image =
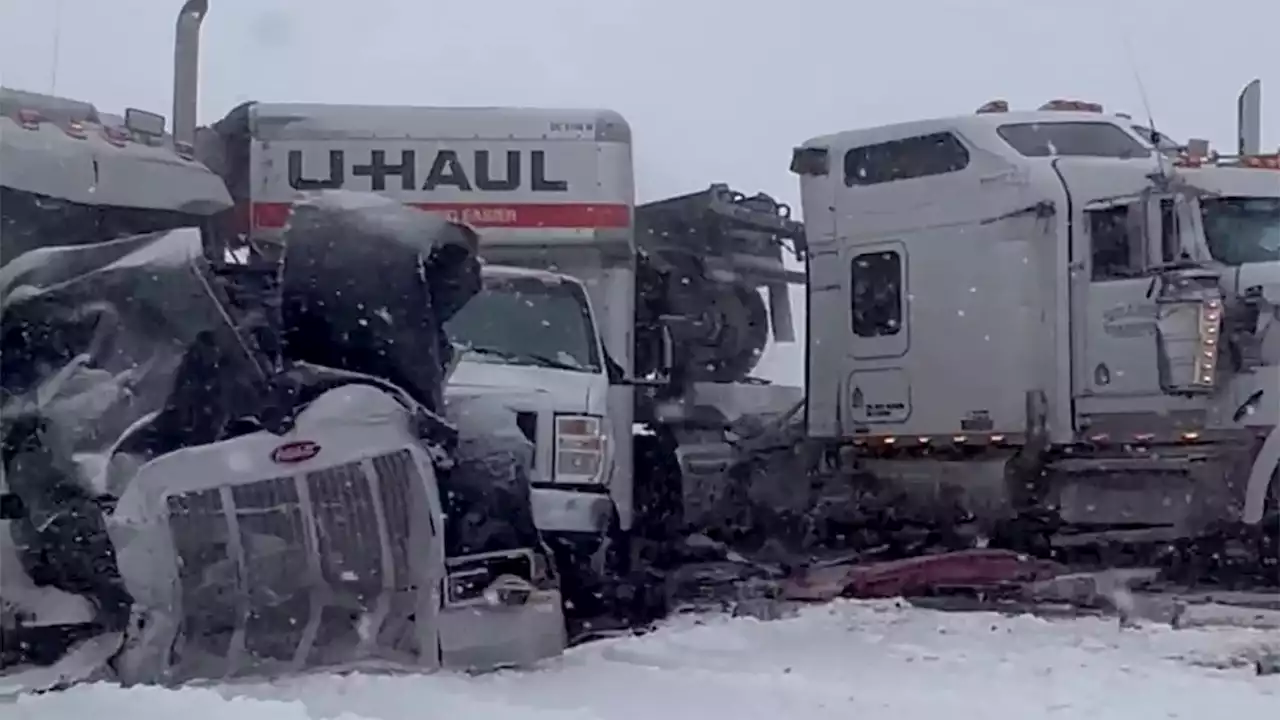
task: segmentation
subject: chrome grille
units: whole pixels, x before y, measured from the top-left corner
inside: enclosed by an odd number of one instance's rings
[[[411,454],[407,450],[309,473],[223,487],[168,497],[169,525],[178,559],[181,600],[181,640],[173,661],[175,679],[236,675],[273,670],[299,670],[371,658],[403,660],[417,653],[411,621],[417,597],[411,568],[412,505],[425,497],[413,487],[422,483]],[[425,507],[418,517],[431,518]]]

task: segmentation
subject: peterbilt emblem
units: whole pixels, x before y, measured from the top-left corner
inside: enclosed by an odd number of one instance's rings
[[[321,445],[311,441],[295,441],[280,445],[271,452],[271,459],[275,462],[281,464],[291,464],[303,462],[317,456],[321,450]]]

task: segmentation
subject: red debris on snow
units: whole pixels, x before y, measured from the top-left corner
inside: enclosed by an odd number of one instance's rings
[[[783,585],[783,596],[789,600],[826,601],[839,597],[878,598],[920,595],[945,588],[964,587],[978,590],[1046,580],[1067,572],[1063,565],[1006,550],[974,549],[895,560],[825,567],[810,569]]]

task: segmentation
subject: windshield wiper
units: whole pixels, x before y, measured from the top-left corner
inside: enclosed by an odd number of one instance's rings
[[[512,353],[494,347],[478,346],[462,346],[463,353],[473,353],[491,356],[510,361],[516,359]]]
[[[538,353],[518,352],[487,346],[469,346],[464,349],[469,352],[496,357],[509,362],[527,364],[554,369],[571,370],[580,372],[584,370],[581,366],[561,361]]]
[[[580,372],[585,370],[585,368],[575,363],[570,363],[539,354],[531,353],[520,354],[520,358],[527,358],[537,363],[541,366],[557,369],[571,370]]]

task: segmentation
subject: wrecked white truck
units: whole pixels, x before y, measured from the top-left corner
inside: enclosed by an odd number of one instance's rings
[[[532,449],[508,410],[478,400],[445,410],[441,392],[453,350],[441,326],[480,289],[475,232],[388,201],[328,194],[297,207],[282,257],[267,257],[223,234],[209,217],[224,206],[211,190],[208,205],[185,212],[118,197],[115,207],[19,185],[24,178],[5,173],[5,264],[1,266],[3,502],[0,536],[3,618],[0,670],[6,694],[105,676],[126,683],[161,683],[367,665],[417,670],[518,665],[561,652],[566,640],[557,578],[532,518],[529,489]],[[130,127],[114,129],[128,144],[95,146],[108,137],[99,117],[41,121],[37,132],[61,133],[87,163],[95,150],[127,170],[131,153],[151,152],[174,163],[176,177],[191,179],[208,171],[165,154],[163,135],[144,148]],[[81,132],[94,135],[94,145],[74,145]],[[108,221],[136,219],[122,232]]]

